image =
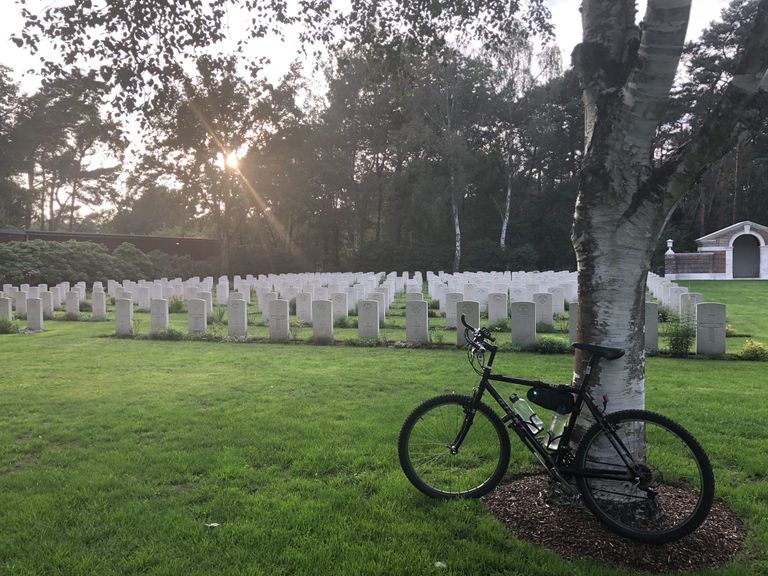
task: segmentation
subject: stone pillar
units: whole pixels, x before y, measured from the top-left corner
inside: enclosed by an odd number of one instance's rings
[[[335,315],[335,303],[329,300],[314,300],[312,303],[312,314],[313,336],[314,341],[318,343],[329,343],[333,341],[333,319]]]
[[[379,302],[375,300],[362,300],[358,302],[358,336],[362,339],[371,339],[378,340],[380,336],[379,329],[379,312],[378,310]]]
[[[406,302],[406,341],[410,344],[421,345],[429,342],[429,334],[427,302],[421,300],[411,300]],[[422,294],[417,294],[420,298]]]

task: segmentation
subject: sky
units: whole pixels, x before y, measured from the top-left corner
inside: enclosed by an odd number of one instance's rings
[[[37,59],[14,45],[10,40],[10,36],[21,28],[22,20],[17,0],[0,0],[0,63],[14,68],[15,79],[21,83],[22,91],[33,92],[39,84],[35,75],[22,75],[24,71],[37,65]],[[556,41],[561,50],[565,67],[570,63],[570,53],[581,38],[580,0],[546,0],[552,14],[552,20],[555,27]],[[720,12],[728,4],[730,0],[693,0],[691,15],[687,36],[688,40],[696,39],[704,28],[712,21],[719,19]],[[278,43],[263,42],[265,52],[269,53],[273,60],[271,71],[275,77],[279,77],[297,55],[296,51],[288,49],[289,45]],[[27,4],[32,10],[36,7],[70,3],[72,0],[27,0]],[[645,10],[646,0],[638,0],[638,19],[641,19]]]

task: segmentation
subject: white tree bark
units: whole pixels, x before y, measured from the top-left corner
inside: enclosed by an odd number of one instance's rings
[[[584,0],[582,9],[584,40],[573,52],[574,65],[582,79],[585,114],[585,152],[572,234],[578,264],[579,304],[578,340],[627,350],[623,359],[602,363],[592,376],[596,397],[606,394],[609,398],[608,411],[644,407],[644,362],[643,341],[645,286],[650,257],[673,207],[710,163],[722,156],[731,147],[734,137],[749,124],[749,117],[766,99],[761,87],[768,64],[768,0],[760,0],[759,13],[738,71],[721,102],[698,135],[660,165],[652,163],[653,138],[667,102],[681,54],[692,0],[649,0],[642,28],[634,22],[634,0]],[[575,380],[582,379],[585,355],[578,353],[575,362]],[[582,431],[587,421],[579,423]]]

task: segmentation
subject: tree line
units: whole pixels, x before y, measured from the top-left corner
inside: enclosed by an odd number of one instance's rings
[[[0,68],[0,226],[143,234],[199,235],[220,239],[222,273],[360,269],[575,269],[575,259],[570,238],[584,147],[584,113],[581,81],[573,68],[563,69],[557,49],[549,48],[536,55],[527,36],[520,30],[511,40],[471,52],[450,46],[428,51],[408,44],[396,48],[368,43],[336,49],[323,67],[324,91],[316,94],[296,64],[278,81],[268,81],[258,65],[245,73],[236,55],[198,56],[193,71],[164,87],[164,103],[143,118],[143,147],[132,167],[124,163],[128,142],[118,116],[108,113],[106,81],[93,72],[52,76],[34,96],[20,95],[7,67]],[[665,236],[675,238],[677,249],[694,248],[693,239],[743,218],[768,223],[768,136],[759,130],[744,137],[707,170],[672,213]],[[653,156],[657,161],[693,136],[733,72],[756,2],[735,0],[717,23],[684,50],[682,73],[661,126],[656,131]],[[237,166],[226,161],[232,154],[240,157]],[[654,261],[663,262],[661,244]]]

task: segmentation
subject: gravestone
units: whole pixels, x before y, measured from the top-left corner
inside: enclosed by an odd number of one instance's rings
[[[450,292],[445,295],[446,317],[445,327],[448,329],[458,329],[463,330],[463,327],[459,328],[458,325],[458,319],[456,315],[457,305],[459,302],[463,301],[464,297],[463,293],[455,292]]]
[[[512,342],[525,346],[535,344],[536,340],[536,305],[532,302],[513,302],[511,305],[511,336]]]
[[[375,300],[362,300],[358,302],[358,334],[360,339],[379,339],[379,312],[378,310],[379,302]]]
[[[314,300],[311,305],[312,307],[312,315],[313,337],[315,342],[322,343],[329,343],[333,341],[333,317],[335,313],[335,303],[329,300]]]
[[[406,341],[410,344],[415,344],[417,345],[429,342],[429,334],[428,319],[427,302],[420,300],[411,300],[406,302]]]
[[[92,316],[91,316],[93,320],[106,320],[106,294],[103,292],[96,292],[92,294]]]
[[[154,334],[159,332],[168,328],[169,320],[168,301],[164,299],[152,299],[150,303],[150,333]]]
[[[138,311],[150,311],[150,302],[151,292],[149,286],[138,286],[137,293]]]
[[[696,326],[696,308],[697,304],[704,302],[704,298],[702,294],[698,293],[682,293],[680,296],[680,302],[679,306],[680,312],[680,318],[682,322],[691,326]]]
[[[247,302],[242,298],[234,298],[230,297],[227,304],[227,314],[228,336],[232,338],[247,338]]]
[[[13,320],[13,310],[12,306],[13,302],[11,298],[5,297],[0,297],[0,320],[5,320],[9,321],[9,322]]]
[[[259,301],[259,306],[261,310],[262,314],[263,321],[268,324],[269,324],[271,308],[271,303],[277,299],[277,293],[270,291],[264,293],[262,298],[263,302]]]
[[[118,336],[127,336],[133,334],[133,305],[132,300],[125,298],[117,298],[115,301],[115,315],[116,325],[115,334]]]
[[[726,338],[725,334],[726,312],[726,305],[717,303],[699,303],[696,307],[696,353],[702,355],[723,355],[726,351]]]
[[[490,325],[497,324],[508,320],[508,298],[506,293],[495,292],[488,295],[488,320]]]
[[[563,288],[558,286],[559,287],[553,287],[548,289],[548,291],[552,296],[552,308],[553,314],[560,315],[564,314],[565,310],[564,305],[565,296]]]
[[[269,308],[269,336],[270,340],[278,340],[276,341],[288,340],[289,336],[289,304],[288,300],[277,299],[270,301]]]
[[[423,299],[423,295],[419,292],[408,292],[406,295],[406,301],[422,301]]]
[[[348,314],[347,295],[345,292],[343,293],[338,292],[333,294],[331,299],[333,306],[333,319],[344,319],[348,318]],[[313,316],[314,319],[314,313]]]
[[[66,293],[65,301],[66,303],[66,315],[68,319],[79,319],[80,313],[80,293],[77,291],[70,291]]]
[[[645,315],[644,348],[646,352],[653,353],[658,352],[659,348],[658,319],[658,304],[651,302],[645,302]]]
[[[14,306],[17,315],[25,315],[27,311],[27,307],[26,303],[27,295],[25,291],[20,291],[13,294]]]
[[[386,294],[382,292],[374,292],[370,294],[370,298],[377,301],[379,305],[378,307],[379,319],[379,323],[383,326],[385,319],[385,315],[386,303],[385,305]]]
[[[45,320],[53,319],[54,310],[53,301],[53,292],[45,290],[40,293],[40,297],[42,301],[43,311],[43,316]]]
[[[306,325],[312,324],[313,317],[312,314],[312,294],[307,292],[300,292],[296,297],[296,311],[297,321]]]
[[[540,323],[549,326],[553,325],[552,293],[535,293],[533,296],[533,301],[536,306],[536,324]]]
[[[577,342],[577,331],[579,312],[579,306],[577,302],[570,302],[569,305],[569,342],[572,343]]]
[[[42,331],[44,327],[43,311],[42,300],[39,298],[27,298],[27,324],[28,330],[35,332]]]
[[[207,329],[207,306],[206,301],[198,298],[195,298],[188,300],[188,329],[189,333],[194,333],[205,332]]]
[[[464,331],[465,329],[461,321],[462,315],[465,315],[467,324],[475,328],[479,328],[480,322],[480,304],[476,301],[464,300],[456,304],[457,332],[457,346],[463,347],[467,345],[467,342],[464,335]]]
[[[197,293],[197,298],[206,301],[207,314],[211,314],[213,311],[213,296],[211,292],[207,291],[201,291]]]

